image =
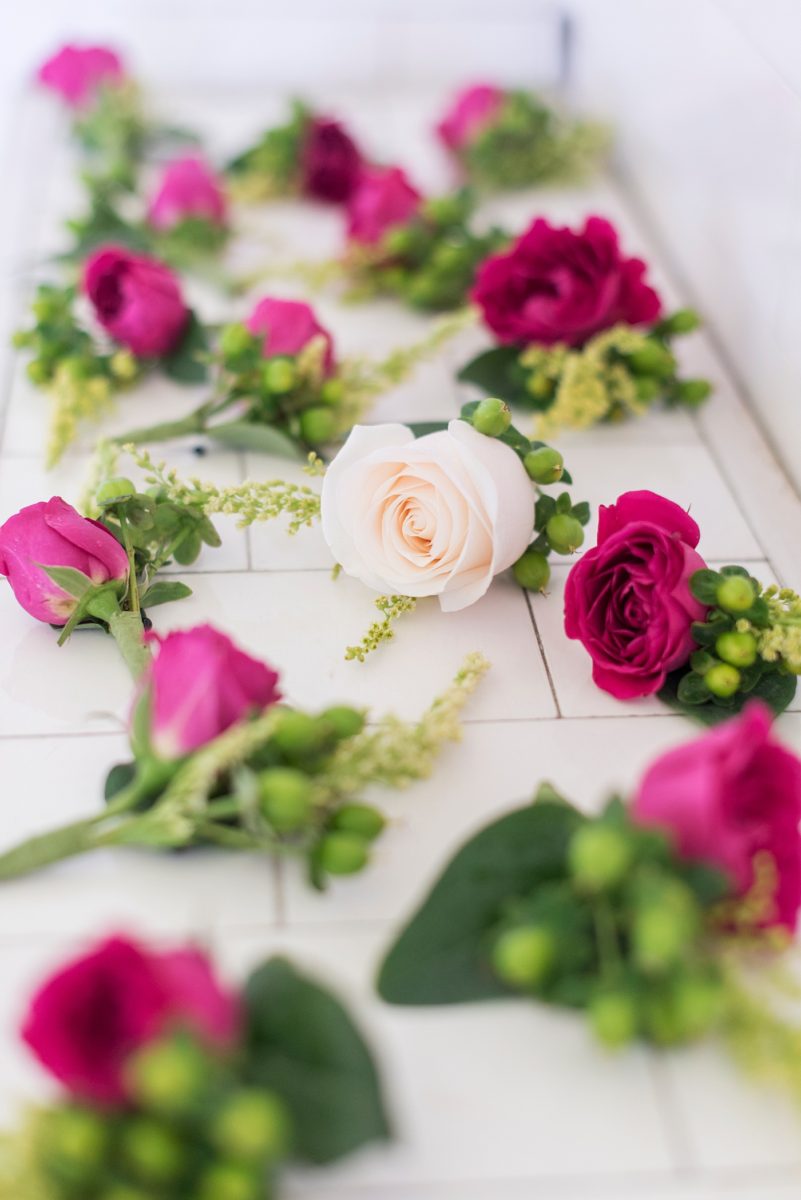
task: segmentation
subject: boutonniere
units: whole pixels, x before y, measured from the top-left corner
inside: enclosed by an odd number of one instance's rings
[[[198,1200],[266,1200],[276,1196],[281,1169],[290,1161],[317,1167],[338,1160],[365,1144],[391,1136],[374,1056],[345,1007],[333,993],[279,956],[263,962],[238,989],[222,982],[206,954],[193,945],[157,950],[121,933],[94,945],[46,978],[32,997],[20,1032],[23,1041],[60,1090],[55,1099],[30,1111],[22,1126],[0,1143],[0,1188],[4,1196],[51,1199],[154,1196]]]
[[[509,410],[499,399],[489,399],[464,406],[460,420],[411,427],[399,424],[356,426],[329,466],[323,470],[322,491],[278,480],[249,482],[224,489],[192,479],[188,484],[141,452],[132,455],[153,485],[164,489],[165,494],[209,514],[219,512],[238,515],[241,525],[287,516],[291,534],[319,520],[335,566],[380,594],[375,602],[382,615],[358,645],[347,648],[346,657],[360,660],[394,635],[393,622],[423,599],[436,598],[443,612],[459,611],[485,595],[495,577],[510,568],[521,587],[544,592],[550,579],[550,554],[571,555],[583,542],[590,505],[574,501],[566,490],[553,495],[543,489],[572,482],[559,452],[541,442],[532,442],[512,426]]]
[[[367,725],[367,713],[342,704],[312,714],[283,703],[276,671],[239,649],[226,635],[207,625],[148,639],[154,652],[140,678],[129,722],[132,761],[113,767],[105,784],[106,807],[95,817],[41,834],[0,855],[0,880],[9,879],[99,847],[120,846],[172,849],[201,845],[295,857],[304,862],[312,885],[321,890],[331,877],[357,873],[369,863],[371,846],[387,824],[381,811],[363,802],[362,793],[372,785],[398,789],[429,775],[443,744],[460,739],[460,712],[489,666],[478,654],[468,658],[452,683],[416,724],[389,717]]]
[[[783,1082],[800,1094],[799,1028],[780,1014],[790,980],[779,973],[797,923],[801,894],[801,762],[771,736],[769,710],[755,702],[739,717],[657,759],[646,772],[629,807],[615,797],[598,817],[586,816],[544,784],[533,803],[509,813],[482,830],[457,852],[388,954],[379,977],[379,992],[390,1003],[409,1005],[456,1003],[514,996],[584,1012],[596,1036],[607,1046],[619,1047],[638,1039],[664,1047],[712,1036],[720,1036],[743,1065],[764,1079]]]
[[[509,250],[491,256],[479,266],[472,295],[484,322],[499,344],[477,356],[460,371],[459,378],[507,401],[512,406],[537,413],[538,430],[544,437],[562,428],[580,428],[639,415],[659,401],[667,407],[696,409],[712,391],[706,379],[682,379],[672,348],[673,337],[693,331],[700,322],[690,309],[663,316],[661,298],[645,279],[646,263],[623,255],[615,228],[606,220],[593,215],[580,231],[556,227],[539,217]]]
[[[679,505],[650,491],[624,493],[614,504],[599,508],[597,546],[587,551],[569,572],[565,593],[565,629],[568,636],[581,642],[592,658],[595,684],[622,701],[654,694],[664,703],[706,724],[716,724],[757,696],[776,713],[783,711],[795,696],[797,675],[801,672],[801,598],[793,591],[759,583],[744,566],[732,565],[712,571],[696,550],[701,535],[698,525]]]
[[[467,179],[482,188],[497,189],[526,187],[548,181],[574,179],[585,175],[598,166],[609,141],[608,131],[598,123],[569,119],[534,93],[477,83],[457,93],[436,127],[437,136],[454,158]]]

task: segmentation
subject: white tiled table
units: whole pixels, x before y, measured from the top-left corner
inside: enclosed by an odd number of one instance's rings
[[[585,654],[562,635],[560,596],[566,568],[556,569],[550,598],[529,598],[505,579],[476,607],[448,619],[426,605],[400,625],[396,641],[363,665],[343,661],[342,648],[360,635],[373,615],[371,596],[350,580],[331,581],[329,558],[316,530],[288,539],[278,528],[260,527],[243,536],[228,526],[222,550],[205,552],[192,571],[193,598],[155,613],[160,631],[210,620],[280,668],[289,698],[319,706],[337,698],[415,716],[447,681],[467,651],[481,649],[495,665],[467,713],[464,743],[445,752],[435,778],[404,794],[381,798],[393,820],[367,874],[335,884],[323,898],[309,891],[295,867],[214,852],[174,859],[132,852],[104,852],[2,888],[0,903],[0,1118],[10,1121],[20,1101],[47,1086],[14,1037],[24,999],[43,972],[87,939],[119,927],[162,938],[193,936],[210,945],[233,978],[276,949],[327,976],[354,1005],[380,1053],[398,1134],[394,1147],[365,1151],[323,1176],[296,1172],[286,1186],[294,1200],[467,1200],[791,1200],[801,1185],[801,1121],[785,1100],[742,1082],[713,1046],[665,1056],[636,1048],[613,1060],[598,1050],[577,1018],[514,1002],[437,1010],[390,1009],[373,996],[370,983],[383,948],[458,842],[548,778],[589,809],[613,788],[630,788],[651,756],[693,735],[693,727],[651,702],[623,706],[591,687]],[[761,576],[796,582],[801,568],[801,510],[707,339],[696,336],[683,353],[687,371],[712,375],[719,390],[698,419],[657,414],[640,422],[562,439],[577,494],[596,504],[632,487],[651,487],[690,507],[703,527],[702,551],[710,562],[745,561]],[[131,686],[110,642],[81,634],[60,652],[49,629],[31,622],[0,587],[0,750],[4,798],[0,845],[97,808],[104,772],[126,753],[123,726]],[[75,204],[53,114],[37,102],[24,108],[15,188],[26,188],[5,312],[18,322],[31,280],[22,268],[56,244],[57,217]],[[0,518],[53,492],[76,498],[92,439],[85,435],[49,477],[40,466],[46,404],[7,353],[0,467]],[[610,180],[583,192],[550,191],[493,202],[492,214],[517,228],[537,212],[569,222],[595,210],[620,221],[625,247],[647,255],[669,300],[677,299],[667,260],[651,243],[623,187]],[[420,139],[433,100],[375,97],[359,109],[345,96],[339,105],[383,156],[401,156],[430,188],[444,184],[442,165]],[[376,407],[377,420],[455,415],[461,398],[451,372],[481,339],[468,334]],[[426,322],[390,303],[348,309],[325,297],[318,305],[344,351],[380,351],[419,335]],[[246,220],[262,245],[282,253],[331,254],[337,247],[338,222],[331,213],[282,205]],[[254,474],[291,474],[285,463],[212,450],[198,460],[189,441],[166,451],[180,469],[227,483]],[[207,121],[218,145],[235,145],[238,129],[254,125],[253,111],[224,98],[183,97],[184,116]],[[187,393],[163,384],[123,399],[108,428],[120,428],[188,407]],[[801,714],[789,713],[778,724],[783,737],[801,751]]]

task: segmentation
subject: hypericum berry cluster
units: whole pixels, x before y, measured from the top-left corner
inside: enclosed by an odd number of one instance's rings
[[[271,1180],[291,1147],[292,1118],[280,1097],[268,1089],[244,1085],[225,1060],[188,1036],[170,1036],[147,1044],[126,1063],[126,1090],[131,1100],[124,1109],[110,1113],[69,1101],[38,1114],[35,1125],[35,1157],[53,1200],[145,1200],[156,1195],[162,1200],[265,1200],[273,1194]]]

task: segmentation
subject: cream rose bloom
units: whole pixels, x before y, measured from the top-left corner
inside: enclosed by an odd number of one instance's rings
[[[512,565],[526,549],[533,535],[535,490],[516,452],[498,440],[481,434],[463,420],[452,420],[447,429],[417,438],[405,425],[356,426],[324,475],[321,499],[322,533],[333,555],[344,571],[379,592],[419,597],[438,595],[443,612],[462,610],[484,595],[495,575]]]

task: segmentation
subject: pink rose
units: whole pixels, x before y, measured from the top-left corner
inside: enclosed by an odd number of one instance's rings
[[[100,523],[83,517],[60,497],[54,497],[47,501],[27,506],[11,517],[0,528],[0,574],[7,577],[18,603],[34,618],[52,624],[65,625],[77,605],[77,600],[55,584],[45,572],[44,567],[70,567],[80,572],[96,586],[110,581],[127,579],[129,566],[125,550],[111,533]]]
[[[296,356],[314,337],[322,337],[326,344],[324,362],[326,373],[330,374],[335,369],[335,358],[333,338],[327,329],[320,324],[311,306],[302,301],[286,300],[274,297],[265,297],[257,303],[246,323],[248,329],[252,335],[264,334],[263,354],[267,358],[280,355]]]
[[[189,218],[198,218],[220,227],[226,224],[226,202],[220,182],[211,168],[198,156],[188,156],[170,162],[165,166],[159,186],[148,207],[148,221],[156,229],[167,230]]]
[[[457,95],[448,111],[435,128],[442,142],[451,149],[457,151],[474,140],[483,130],[492,124],[504,103],[505,95],[503,90],[492,85],[478,84],[466,88]]]
[[[190,315],[176,277],[164,263],[152,257],[136,254],[121,247],[107,245],[96,250],[84,264],[82,285],[92,304],[98,321],[114,340],[127,347],[137,356],[145,358],[165,355],[175,348],[185,331]]]
[[[239,1012],[236,998],[224,990],[214,976],[210,963],[200,952],[190,947],[171,953],[155,953],[120,935],[105,941],[52,976],[34,996],[21,1034],[43,1065],[74,1097],[112,1107],[125,1103],[124,1068],[129,1057],[139,1048],[168,1031],[186,1029],[221,1051],[231,1045],[238,1032]]]
[[[347,237],[354,242],[370,245],[380,242],[389,229],[407,222],[416,215],[423,197],[411,183],[402,169],[398,167],[365,169],[348,205]]]
[[[595,334],[620,322],[636,325],[652,323],[661,313],[661,297],[643,280],[647,265],[639,258],[624,258],[619,248],[617,233],[611,223],[597,216],[588,217],[582,232],[552,225],[539,217],[508,251],[487,258],[479,267],[472,297],[482,310],[484,321],[502,343],[563,343],[578,347]]]
[[[801,760],[770,737],[771,713],[762,703],[754,701],[739,715],[710,732],[659,757],[645,773],[631,811],[636,823],[663,828],[672,836],[681,857],[717,866],[727,874],[738,895],[745,895],[755,881],[754,856],[768,856],[776,876],[772,910],[761,923],[795,930],[801,901]]]
[[[124,80],[124,72],[121,60],[115,52],[105,47],[85,47],[67,44],[38,68],[38,79],[44,86],[59,93],[70,107],[82,108],[92,101],[101,85],[117,85]]]
[[[237,722],[279,701],[278,676],[271,668],[237,648],[228,637],[209,625],[200,625],[189,630],[174,632],[163,638],[151,633],[146,638],[158,648],[142,679],[141,687],[150,709],[150,744],[155,753],[166,760],[179,757],[209,742]]]
[[[303,191],[306,195],[328,202],[343,203],[349,200],[359,181],[362,169],[362,157],[355,143],[338,121],[320,117],[311,119],[308,125],[301,152],[301,166],[303,182]]]
[[[680,506],[648,490],[623,494],[613,506],[600,506],[596,547],[587,551],[569,572],[565,593],[565,630],[568,637],[581,641],[593,660],[593,679],[596,685],[619,699],[628,699],[658,692],[669,672],[687,662],[695,646],[691,631],[692,622],[703,620],[706,609],[690,594],[689,576],[707,565],[695,550],[701,534],[697,525]]]

